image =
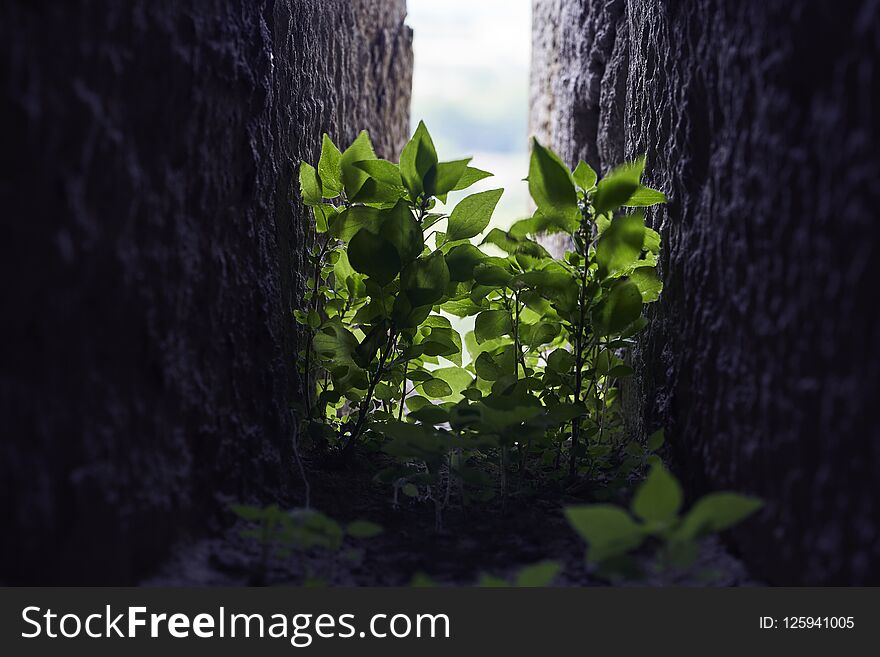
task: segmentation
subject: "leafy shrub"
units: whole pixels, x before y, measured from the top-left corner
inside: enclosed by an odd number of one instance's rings
[[[489,229],[478,247],[472,241],[486,231],[502,189],[469,194],[448,213],[434,211],[450,192],[462,190],[491,174],[469,166],[469,160],[440,162],[425,125],[421,123],[396,164],[377,158],[365,131],[342,153],[325,134],[318,167],[303,163],[300,169],[301,197],[313,210],[318,238],[310,251],[311,283],[306,307],[296,311],[296,319],[310,331],[302,359],[304,376],[317,384],[305,397],[303,412],[311,436],[325,439],[344,452],[359,441],[373,439],[403,462],[396,484],[436,485],[443,470],[465,480],[466,457],[453,464],[450,456],[481,450],[499,451],[506,472],[510,448],[518,449],[521,464],[534,453],[557,463],[567,447],[570,475],[596,467],[605,451],[621,448],[615,382],[632,374],[622,356],[644,324],[642,306],[657,299],[662,286],[655,272],[660,240],[639,211],[614,216],[619,209],[663,203],[664,195],[641,185],[644,157],[613,170],[602,181],[584,161],[571,173],[555,154],[534,142],[528,184],[538,209],[533,216],[515,223],[508,231]],[[535,239],[540,233],[569,234],[574,249],[556,259]],[[449,318],[475,316],[475,330],[462,338]],[[472,361],[463,363],[462,348],[466,345]]]
[[[510,475],[537,469],[546,477],[570,479],[583,475],[612,489],[627,486],[649,466],[654,467],[637,500],[658,488],[662,431],[643,441],[626,440],[618,396],[618,383],[633,374],[626,357],[636,335],[645,328],[644,306],[657,300],[663,288],[656,271],[661,245],[660,235],[646,225],[642,208],[666,202],[663,193],[642,185],[645,157],[618,166],[601,178],[583,161],[570,171],[555,153],[533,141],[527,183],[537,211],[504,230],[488,227],[503,189],[472,193],[447,210],[448,196],[492,175],[471,166],[469,159],[441,162],[426,127],[421,123],[395,163],[377,158],[366,131],[342,152],[325,134],[317,166],[302,163],[299,173],[301,199],[314,213],[316,239],[309,249],[309,290],[295,316],[308,335],[300,361],[308,392],[297,408],[306,435],[343,455],[360,443],[394,457],[396,465],[376,475],[404,495],[434,502],[437,528],[453,496],[463,504],[510,493]],[[600,561],[639,546],[646,533],[667,538],[672,546],[683,535],[649,517],[637,533],[629,516],[595,506],[569,510],[574,526],[590,541],[592,557]],[[556,258],[539,242],[540,234],[565,234],[571,249]],[[623,534],[601,537],[602,519],[613,515]],[[456,328],[463,317],[474,317],[474,329],[462,337]]]
[[[698,500],[686,514],[682,515],[683,495],[679,482],[659,463],[654,463],[646,480],[635,490],[629,511],[615,505],[599,504],[567,507],[565,511],[569,523],[589,544],[587,558],[609,572],[632,572],[634,564],[624,556],[638,548],[648,539],[659,539],[662,544],[659,554],[659,566],[687,567],[697,556],[700,540],[708,535],[722,531],[740,522],[762,507],[762,502],[755,498],[728,492],[711,493]]]

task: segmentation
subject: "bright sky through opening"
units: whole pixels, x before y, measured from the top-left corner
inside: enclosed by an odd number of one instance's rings
[[[506,228],[512,221],[529,215],[526,184],[522,182],[528,167],[528,83],[530,52],[531,0],[408,0],[408,24],[414,29],[414,67],[412,110],[412,126],[424,120],[434,140],[441,161],[474,156],[473,166],[493,172],[495,176],[470,189],[468,193],[501,187],[505,190],[492,224]]]

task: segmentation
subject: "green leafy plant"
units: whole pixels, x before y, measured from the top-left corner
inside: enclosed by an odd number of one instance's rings
[[[308,328],[307,346],[302,355],[303,373],[308,381],[317,381],[317,395],[309,388],[301,414],[308,419],[310,434],[324,437],[346,452],[379,423],[403,417],[405,399],[416,392],[428,399],[451,397],[469,376],[461,368],[461,337],[436,309],[447,300],[460,297],[458,287],[470,277],[466,250],[460,249],[486,226],[502,190],[472,194],[448,215],[430,212],[439,200],[445,200],[449,192],[464,189],[490,174],[468,166],[468,160],[440,163],[427,130],[422,123],[402,152],[399,165],[377,158],[365,131],[342,153],[326,135],[317,169],[303,162],[300,169],[301,198],[314,211],[317,240],[309,252],[311,288],[306,295],[308,307],[295,310],[296,321]],[[452,367],[429,370],[426,366],[437,365],[439,356],[448,360]],[[442,219],[446,221],[446,231],[429,230]]]
[[[762,502],[756,498],[729,492],[710,493],[700,499],[682,516],[683,494],[679,481],[659,462],[655,462],[645,480],[636,490],[628,510],[612,504],[598,504],[566,507],[565,514],[570,524],[588,544],[587,559],[610,572],[633,572],[633,561],[624,558],[652,538],[661,544],[657,554],[659,567],[673,566],[686,567],[696,558],[701,540],[707,536],[727,529],[747,518],[761,508]]]
[[[551,312],[544,311],[542,321],[554,318],[562,328],[561,343],[554,352],[546,353],[541,392],[547,406],[570,400],[583,411],[571,420],[569,474],[575,476],[579,457],[584,457],[586,469],[593,470],[592,456],[614,445],[620,431],[615,383],[633,373],[620,355],[633,344],[632,338],[648,323],[642,316],[643,305],[657,300],[663,287],[655,271],[660,247],[660,236],[645,225],[643,212],[637,211],[616,215],[621,208],[638,208],[665,202],[664,194],[641,185],[645,157],[617,167],[600,180],[594,170],[582,160],[571,173],[555,154],[534,141],[529,173],[529,189],[538,209],[532,217],[514,224],[509,233],[512,240],[556,231],[569,235],[573,248],[561,258],[541,262],[518,280],[522,289],[531,289],[549,304]]]
[[[469,160],[440,162],[427,129],[421,123],[396,164],[376,157],[365,131],[343,152],[325,135],[317,168],[303,163],[300,169],[300,197],[314,211],[317,240],[309,252],[311,275],[306,307],[294,312],[309,334],[302,356],[303,375],[317,386],[308,390],[302,411],[310,436],[323,438],[344,452],[366,437],[397,444],[391,449],[410,462],[421,449],[423,466],[394,483],[430,485],[463,473],[452,462],[450,448],[467,464],[473,439],[498,455],[502,496],[507,492],[507,472],[514,466],[521,474],[534,452],[559,465],[562,450],[568,447],[569,475],[595,470],[596,456],[609,446],[619,449],[616,382],[632,373],[621,357],[643,325],[642,306],[656,299],[662,287],[655,271],[660,240],[638,212],[614,216],[620,208],[651,205],[665,200],[661,193],[641,185],[644,157],[613,170],[601,181],[585,162],[570,172],[555,154],[534,142],[528,184],[538,211],[504,231],[493,227],[476,246],[472,241],[486,231],[503,190],[490,190],[468,195],[448,212],[433,211],[453,193],[491,175],[469,166]],[[556,259],[538,241],[540,233],[564,232],[571,237],[572,250]],[[474,316],[474,330],[462,339],[450,319]],[[463,346],[467,347],[472,362],[462,363]],[[422,429],[400,426],[401,422],[422,424]]]
[[[232,505],[231,510],[249,525],[240,532],[243,537],[253,539],[260,545],[261,551],[254,575],[254,582],[261,584],[266,582],[269,563],[272,558],[285,559],[294,554],[316,549],[337,552],[341,550],[346,536],[356,539],[371,538],[383,532],[380,526],[368,521],[358,520],[344,526],[319,511],[301,508],[289,510],[282,509],[276,505],[261,507],[250,505]],[[317,584],[321,582],[311,573],[307,573],[306,584]]]
[[[527,180],[536,211],[505,230],[490,225],[502,189],[472,192],[453,204],[452,198],[492,174],[470,166],[470,159],[441,162],[426,127],[421,122],[396,163],[378,158],[365,131],[343,151],[325,134],[318,165],[300,164],[300,197],[315,216],[314,242],[309,246],[306,301],[293,312],[306,337],[299,362],[308,392],[295,408],[304,436],[344,457],[358,444],[391,456],[395,463],[375,476],[393,487],[395,505],[403,498],[433,503],[437,530],[448,507],[520,494],[532,473],[545,479],[586,480],[610,498],[652,469],[634,512],[650,514],[647,499],[668,494],[659,454],[664,439],[661,431],[646,437],[627,437],[620,407],[620,382],[633,374],[627,355],[647,323],[643,308],[659,298],[663,286],[656,270],[661,247],[660,235],[646,224],[643,208],[666,202],[664,194],[643,184],[645,156],[618,166],[602,177],[583,160],[571,171],[552,151],[533,141]],[[640,524],[612,507],[569,509],[572,521],[591,543],[591,557],[601,561],[638,547],[647,535],[665,538],[670,553],[685,550],[705,527],[693,530],[694,519],[673,527],[650,515]],[[541,242],[543,234],[562,233],[569,248],[562,254],[552,255]],[[473,318],[473,330],[461,335],[464,318]]]

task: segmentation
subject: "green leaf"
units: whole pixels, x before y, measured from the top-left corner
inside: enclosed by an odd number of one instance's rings
[[[321,153],[317,169],[321,184],[324,198],[335,198],[342,192],[343,188],[341,174],[341,154],[339,150],[326,133],[323,136]]]
[[[356,520],[346,526],[346,533],[355,538],[372,538],[382,533],[383,531],[382,527],[378,524],[362,520]]]
[[[589,543],[588,560],[596,562],[622,555],[638,547],[645,540],[643,531],[622,508],[610,505],[585,505],[565,508],[565,514],[568,521],[578,534]]]
[[[473,378],[471,374],[466,370],[460,367],[453,366],[451,367],[439,368],[431,372],[434,377],[446,382],[450,387],[453,394],[459,393],[472,384]]]
[[[576,184],[584,190],[590,190],[596,185],[597,179],[597,172],[588,164],[585,161],[581,160],[578,164],[573,173],[573,177]]]
[[[611,378],[618,378],[620,379],[628,377],[632,375],[634,371],[631,367],[624,365],[617,365],[612,368],[607,372],[607,376]]]
[[[477,376],[486,381],[497,381],[503,374],[501,368],[497,365],[491,355],[487,352],[483,352],[478,355],[474,363],[474,365]]]
[[[599,267],[599,275],[603,278],[613,275],[626,269],[633,265],[640,257],[643,247],[645,231],[643,214],[636,213],[631,215],[620,216],[614,219],[597,241],[595,257]]]
[[[561,424],[569,422],[574,419],[586,414],[586,407],[581,403],[575,404],[567,403],[563,403],[548,409],[548,418],[555,424]]]
[[[398,390],[384,382],[380,382],[375,386],[374,393],[374,397],[379,400],[384,401],[389,401],[396,400],[398,395]]]
[[[423,121],[420,121],[414,135],[404,148],[400,156],[400,173],[406,188],[410,191],[410,198],[414,201],[425,191],[425,179],[438,162],[436,151],[432,140]]]
[[[550,262],[544,269],[525,272],[516,276],[509,286],[514,287],[533,287],[544,297],[554,303],[558,308],[571,309],[576,305],[579,289],[577,281],[567,270],[555,263]]]
[[[657,300],[663,288],[663,285],[658,276],[654,267],[650,266],[635,268],[628,276],[631,281],[637,286],[641,294],[644,303],[649,303]]]
[[[374,233],[378,233],[382,211],[376,208],[361,206],[354,206],[343,210],[330,224],[330,234],[335,238],[347,242],[362,228],[369,228]]]
[[[303,203],[310,206],[320,205],[322,202],[321,188],[315,168],[306,162],[300,162],[299,179],[301,195]]]
[[[481,285],[492,287],[504,287],[511,280],[512,276],[507,270],[495,264],[484,262],[475,266],[473,270],[473,275],[476,282]]]
[[[624,204],[626,207],[647,207],[659,204],[666,203],[666,196],[661,192],[644,186],[640,186],[629,198]]]
[[[397,251],[402,264],[408,263],[418,257],[423,250],[424,242],[422,230],[405,200],[400,199],[392,209],[383,213],[383,220],[379,229],[379,235],[393,245]]]
[[[230,508],[236,515],[245,520],[252,521],[258,521],[268,517],[267,511],[258,507],[247,505],[237,505],[231,505]]]
[[[529,170],[528,184],[530,193],[541,213],[547,217],[557,215],[563,217],[565,221],[578,222],[580,218],[575,187],[568,169],[556,154],[540,145],[537,140],[533,138]]]
[[[405,195],[405,191],[403,188],[390,186],[379,182],[372,178],[368,178],[363,184],[360,189],[351,200],[357,203],[362,203],[386,206],[394,203]]]
[[[367,160],[352,162],[353,166],[363,171],[372,179],[382,184],[390,187],[403,189],[403,185],[397,164],[381,159],[369,159]]]
[[[433,315],[424,320],[425,325],[432,326],[429,333],[419,344],[427,356],[441,356],[457,365],[461,365],[461,337],[456,330],[449,326],[441,326],[437,320],[448,320],[438,315]]]
[[[548,356],[547,361],[548,367],[560,373],[566,373],[570,372],[574,365],[574,357],[572,353],[562,348],[558,348]]]
[[[651,228],[645,227],[644,232],[644,240],[643,249],[655,255],[660,254],[661,238],[659,234]]]
[[[522,343],[531,347],[536,347],[550,342],[560,334],[560,325],[554,322],[540,321],[534,324],[520,323],[520,335]]]
[[[473,280],[474,268],[486,257],[481,251],[471,244],[462,244],[452,248],[445,256],[447,267],[448,267],[451,281],[464,281]]]
[[[466,297],[462,299],[453,299],[442,304],[440,308],[442,311],[461,318],[467,317],[475,315],[484,308],[474,303],[471,299]],[[450,266],[450,276],[452,276],[451,264]]]
[[[467,169],[470,158],[449,162],[441,162],[437,164],[432,173],[430,172],[426,181],[425,190],[429,195],[438,196],[442,196],[453,190],[459,182]]]
[[[450,321],[444,317],[433,315],[424,320],[425,326],[419,331],[428,333],[417,345],[424,354],[431,356],[441,356],[453,362],[457,365],[461,365],[461,358],[462,344],[460,334],[449,326],[442,325],[439,320]]]
[[[596,333],[601,336],[607,336],[617,334],[639,318],[642,308],[642,299],[638,287],[632,282],[626,279],[622,279],[615,282],[604,302],[593,310],[592,319]]]
[[[447,241],[453,241],[474,237],[483,231],[489,223],[493,212],[503,192],[502,188],[478,193],[465,198],[456,205],[449,218],[447,232]]]
[[[485,573],[482,573],[476,585],[477,587],[484,588],[507,588],[511,585],[506,580],[500,577]]]
[[[490,339],[498,338],[506,334],[510,333],[512,329],[510,315],[504,310],[487,310],[478,314],[476,318],[474,332],[476,340],[478,344]]]
[[[683,494],[679,482],[661,465],[655,464],[651,469],[647,478],[637,489],[632,502],[632,510],[634,514],[649,523],[665,524],[674,520],[682,506]]]
[[[387,337],[387,324],[384,322],[380,322],[371,329],[354,351],[353,356],[355,362],[363,369],[367,369],[370,365]]]
[[[561,232],[571,233],[578,229],[578,218],[571,215],[561,215],[553,213],[546,215],[537,209],[532,217],[516,221],[508,231],[508,235],[516,239],[522,239],[528,235],[551,234]]]
[[[361,162],[365,160],[376,159],[374,151],[367,131],[362,131],[355,140],[342,154],[340,159],[341,177],[346,195],[350,198],[354,198],[368,178],[367,173],[358,167],[354,166],[356,162]]]
[[[409,497],[418,497],[419,492],[417,487],[414,484],[408,483],[402,487],[403,494]]]
[[[449,191],[457,191],[464,190],[480,180],[493,176],[494,174],[477,168],[468,166],[454,187]]]
[[[547,259],[551,257],[544,247],[533,240],[524,237],[516,238],[509,232],[494,227],[486,236],[482,242],[483,245],[487,243],[495,245],[509,254],[513,254],[519,256],[521,254],[537,260]]]
[[[621,333],[620,338],[625,339],[630,338],[644,329],[648,325],[648,320],[644,317],[639,317]]]
[[[442,252],[436,251],[430,255],[417,259],[408,265],[401,274],[401,289],[407,296],[414,307],[434,304],[442,298],[450,281],[449,271]]]
[[[450,416],[449,411],[439,405],[434,405],[429,403],[417,410],[408,414],[408,417],[424,424],[437,425],[449,422]],[[431,382],[430,379],[426,384]]]
[[[596,213],[601,214],[612,212],[626,203],[640,187],[640,180],[645,164],[645,157],[643,156],[633,161],[622,165],[614,169],[598,183],[596,192],[592,202]]]
[[[453,391],[448,382],[438,378],[433,378],[426,381],[421,384],[421,387],[426,396],[430,398],[441,398],[449,396],[453,394]]]
[[[318,233],[326,233],[329,229],[330,223],[334,221],[338,212],[334,206],[322,203],[312,207],[313,213],[315,220],[315,228]]]
[[[361,228],[349,242],[348,257],[351,265],[354,270],[366,275],[382,287],[393,281],[401,269],[401,261],[397,250],[392,243],[366,228]]]
[[[550,586],[562,569],[560,562],[547,560],[528,566],[521,569],[517,575],[515,585],[518,587],[545,587]]]
[[[316,331],[313,340],[313,349],[321,358],[334,359],[340,363],[351,362],[351,356],[358,344],[357,337],[342,325],[337,317],[328,321]]]
[[[692,539],[725,530],[740,522],[757,511],[764,505],[760,499],[754,497],[727,492],[719,492],[707,495],[700,499],[685,516],[678,534],[681,538]]]
[[[417,411],[422,408],[426,406],[431,404],[430,400],[422,396],[414,395],[407,398],[405,403],[407,408],[411,411]]]
[[[652,451],[656,451],[660,449],[663,445],[665,441],[664,430],[661,428],[653,433],[648,437],[647,444],[648,448]]]

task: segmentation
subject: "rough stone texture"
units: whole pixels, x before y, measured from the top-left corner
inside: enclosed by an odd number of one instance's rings
[[[653,323],[634,355],[638,381],[626,395],[632,429],[639,434],[663,425],[673,444],[675,461],[692,492],[727,487],[764,496],[768,504],[763,515],[734,534],[735,543],[758,576],[776,584],[880,584],[880,428],[873,414],[880,395],[880,363],[874,251],[880,239],[877,208],[880,203],[880,132],[876,118],[880,91],[880,6],[877,2],[800,3],[777,0],[734,2],[723,0],[535,0],[533,126],[572,164],[581,156],[605,169],[623,158],[646,151],[648,181],[668,194],[670,205],[648,215],[665,240],[661,269],[667,288],[651,312]]]
[[[296,499],[298,483],[291,462],[291,426],[287,404],[299,389],[294,363],[297,341],[289,309],[304,290],[301,273],[308,230],[306,217],[293,198],[295,165],[300,158],[317,159],[322,131],[347,144],[361,128],[371,129],[380,155],[394,156],[407,134],[412,53],[403,0],[308,0],[57,3],[4,1],[0,14],[2,109],[3,335],[0,359],[0,412],[2,416],[0,581],[15,583],[130,583],[159,560],[174,537],[203,530],[229,501],[250,498]]]

